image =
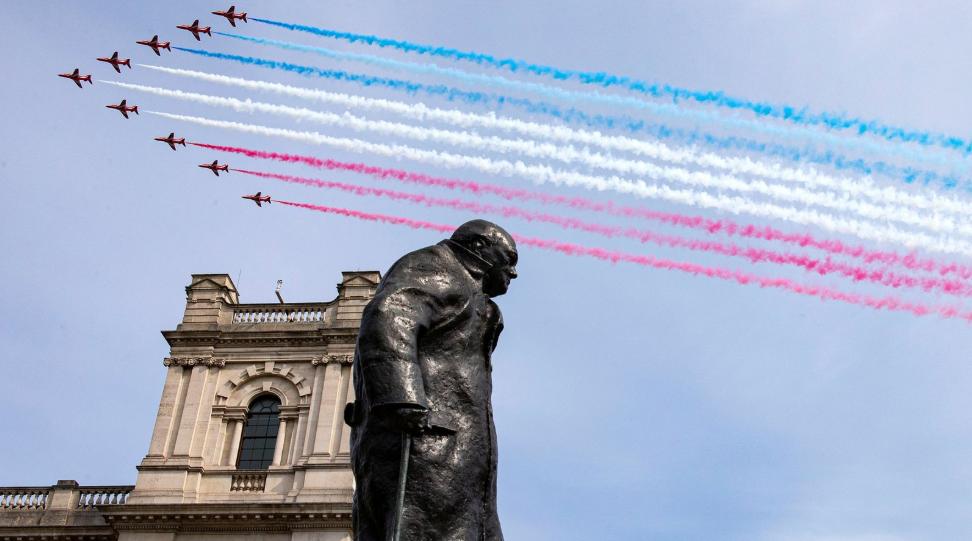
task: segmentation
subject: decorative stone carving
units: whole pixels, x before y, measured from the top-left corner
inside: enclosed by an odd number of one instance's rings
[[[163,363],[165,367],[174,366],[192,367],[198,365],[202,365],[210,367],[224,367],[226,362],[225,359],[219,359],[212,356],[183,356],[179,357],[168,357],[164,358]]]
[[[315,366],[323,364],[338,363],[351,365],[353,361],[353,355],[320,355],[312,358],[311,363]]]

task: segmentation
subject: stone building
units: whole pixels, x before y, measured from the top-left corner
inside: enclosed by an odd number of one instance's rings
[[[371,298],[380,279],[379,272],[343,272],[336,299],[328,302],[265,304],[239,304],[236,287],[226,274],[196,274],[186,288],[185,316],[175,330],[162,332],[171,349],[164,361],[166,375],[152,437],[133,486],[79,486],[75,481],[60,481],[51,487],[0,487],[0,539],[113,539],[137,541],[210,541],[236,539],[287,541],[338,541],[350,539],[353,478],[349,463],[349,429],[343,422],[343,406],[353,399],[350,366],[363,307]]]

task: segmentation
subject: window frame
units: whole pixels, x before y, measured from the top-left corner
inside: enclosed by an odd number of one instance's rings
[[[239,445],[236,467],[237,470],[252,471],[267,471],[273,464],[273,456],[280,433],[280,409],[283,401],[275,393],[261,393],[251,400],[246,413]],[[258,411],[254,411],[256,407],[262,408]]]

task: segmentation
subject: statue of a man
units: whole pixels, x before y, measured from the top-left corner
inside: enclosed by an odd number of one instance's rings
[[[399,516],[402,541],[501,541],[503,537],[496,507],[497,444],[491,404],[491,355],[503,326],[500,310],[491,298],[505,293],[516,273],[518,255],[513,237],[496,224],[475,219],[459,227],[449,239],[405,255],[390,268],[363,314],[353,369],[356,402],[346,410],[346,419],[351,425],[351,459],[356,482],[353,512],[355,541],[389,541]],[[404,485],[398,482],[402,460],[408,461]],[[402,487],[404,491],[403,505],[398,505]]]

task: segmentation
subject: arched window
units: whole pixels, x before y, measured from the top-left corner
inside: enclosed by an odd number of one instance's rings
[[[241,439],[239,457],[237,468],[243,470],[251,470],[268,469],[272,463],[279,426],[279,415],[280,401],[275,395],[260,395],[250,405]]]

